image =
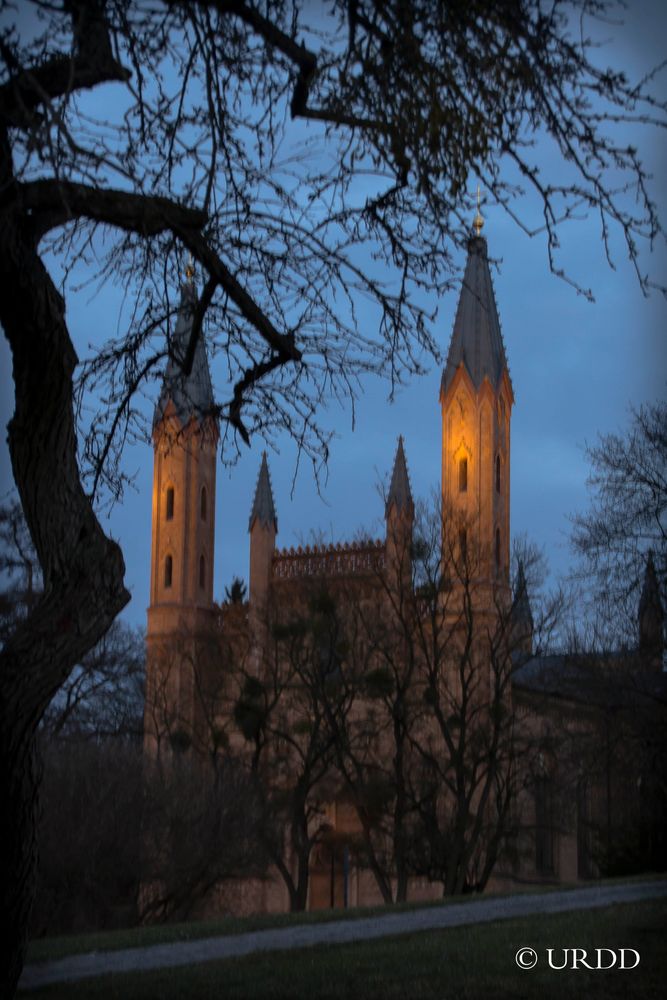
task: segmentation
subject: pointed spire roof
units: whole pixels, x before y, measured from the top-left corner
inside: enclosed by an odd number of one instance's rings
[[[261,526],[272,528],[277,532],[278,526],[266,454],[263,452],[249,524],[249,531],[251,531],[257,518]]]
[[[198,337],[190,373],[186,375],[182,367],[186,356],[192,329],[193,317],[196,304],[196,294],[192,269],[188,268],[187,279],[183,284],[176,326],[171,345],[171,352],[164,375],[162,388],[155,410],[153,422],[154,428],[163,418],[170,401],[182,426],[186,425],[192,416],[201,419],[210,414],[214,404],[211,380],[203,334]]]
[[[519,560],[512,613],[513,622],[517,626],[525,627],[527,631],[532,632],[534,622],[531,609],[524,569],[523,560]]]
[[[663,611],[659,585],[655,568],[653,555],[653,551],[649,550],[645,571],[641,595],[639,605],[639,615],[640,619],[648,610],[656,612],[659,616],[663,616]]]
[[[394,504],[398,511],[409,510],[414,507],[403,445],[403,438],[399,435],[397,450],[394,463],[389,492],[387,496],[386,507],[387,515]]]
[[[464,365],[476,389],[480,387],[486,375],[495,389],[500,381],[503,370],[508,368],[488,260],[486,239],[479,234],[481,228],[476,217],[475,230],[477,235],[471,236],[468,245],[468,256],[446,363],[442,377],[441,392],[446,393],[459,366]]]

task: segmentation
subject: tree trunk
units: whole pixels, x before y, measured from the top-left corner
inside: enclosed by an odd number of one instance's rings
[[[64,304],[38,255],[29,217],[23,213],[18,196],[12,205],[12,189],[6,190],[0,238],[0,320],[12,351],[16,408],[7,433],[13,472],[28,526],[42,567],[45,594],[26,619],[17,626],[0,655],[0,721],[2,760],[0,795],[0,810],[5,818],[0,836],[0,889],[4,903],[2,917],[3,962],[0,971],[0,994],[11,997],[15,989],[24,955],[35,870],[35,820],[38,783],[34,755],[34,735],[45,708],[81,657],[100,639],[130,597],[123,584],[124,566],[119,547],[105,536],[82,489],[78,470],[72,377],[77,360],[65,323]],[[1,173],[8,173],[6,160]]]
[[[301,912],[306,910],[308,896],[309,876],[310,846],[301,849],[297,857],[297,880],[296,885],[290,899],[290,910],[293,912]]]
[[[309,866],[312,844],[308,832],[308,821],[306,811],[306,794],[300,788],[291,806],[293,811],[291,825],[291,848],[297,864],[297,875],[296,884],[290,898],[290,911],[305,911],[307,904],[309,877]]]
[[[2,978],[0,982],[0,995],[12,996],[20,975],[25,955],[26,935],[34,889],[36,848],[35,827],[37,800],[37,770],[34,740],[27,734],[16,740],[9,740],[10,733],[3,726],[0,750],[0,780],[4,815],[9,818],[3,823],[2,848],[2,879],[0,886],[3,901],[1,922],[2,948]]]

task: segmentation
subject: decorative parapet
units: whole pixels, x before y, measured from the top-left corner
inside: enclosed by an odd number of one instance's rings
[[[379,540],[369,540],[358,543],[342,543],[326,546],[310,546],[278,550],[274,555],[272,565],[272,575],[275,580],[320,576],[326,577],[371,574],[383,569],[385,564],[385,543]]]

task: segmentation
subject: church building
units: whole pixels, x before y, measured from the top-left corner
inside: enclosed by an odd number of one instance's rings
[[[369,639],[370,608],[402,606],[394,616],[404,630],[393,646],[407,649],[395,676],[413,676],[402,703],[411,720],[410,740],[400,745],[388,728],[364,759],[363,796],[356,798],[353,769],[332,744],[317,780],[309,786],[314,806],[303,821],[304,856],[292,846],[265,876],[230,880],[218,891],[218,908],[241,912],[374,904],[388,898],[436,898],[446,891],[575,880],[597,874],[596,831],[609,803],[600,789],[610,776],[601,769],[596,745],[599,723],[620,691],[602,680],[614,666],[579,657],[534,655],[531,605],[521,567],[512,593],[510,582],[510,480],[513,391],[479,212],[474,224],[439,396],[441,412],[441,534],[437,586],[414,574],[414,505],[406,457],[409,444],[399,437],[385,505],[385,537],[294,548],[278,548],[278,516],[266,454],[262,456],[249,519],[249,592],[220,605],[214,599],[216,455],[219,438],[205,344],[199,337],[189,374],[183,372],[197,295],[192,270],[184,284],[172,348],[153,422],[154,464],[150,598],[147,632],[147,682],[144,747],[148,761],[174,751],[176,729],[189,748],[206,722],[196,664],[204,660],[202,635],[230,644],[244,676],[226,710],[216,707],[216,732],[223,731],[225,752],[243,754],[245,746],[261,746],[250,724],[259,696],[255,691],[275,653],[274,635],[295,637],[294,618],[310,607],[313,641],[322,644],[323,621],[334,621],[330,606],[312,611],[313,596],[327,592],[335,605],[351,604],[346,642],[328,639],[326,682],[337,689],[362,629],[364,656],[373,645],[373,669],[366,670],[363,691],[340,725],[357,740],[368,717],[382,732],[384,713],[397,705],[399,681],[373,692],[368,677],[385,683],[391,660],[377,637]],[[465,831],[485,825],[475,844],[465,837],[457,847],[442,814],[448,800],[436,789],[417,801],[416,782],[450,781],[442,756],[458,712],[454,742],[461,740],[462,704],[472,705],[469,718],[483,718],[489,743],[476,787],[470,789]],[[650,691],[660,685],[663,614],[654,571],[649,563],[640,612],[642,659],[631,663],[633,677],[650,675],[649,687],[634,686],[635,696],[650,715]],[[281,717],[284,734],[271,722],[276,740],[264,766],[284,791],[289,785],[289,760],[311,735],[317,711],[291,684],[293,702]],[[396,796],[389,811],[367,809],[371,757],[397,760],[398,748],[412,757],[403,775],[412,804],[397,821]],[[431,615],[422,648],[405,629],[403,608],[409,592],[415,629],[425,630],[419,614]],[[504,826],[497,838],[486,817],[503,783]],[[583,738],[593,749],[584,775],[574,749],[567,763],[558,756],[566,743],[579,747]],[[437,855],[434,825],[441,849],[464,855],[454,875]],[[455,672],[437,677],[437,657],[455,651]],[[637,792],[637,772],[627,770],[613,779]],[[437,727],[437,707],[448,699],[458,707]],[[514,740],[524,741],[522,759],[508,746],[510,719]],[[628,737],[617,716],[619,746]],[[223,673],[222,661],[205,669]],[[639,796],[645,809],[648,787]]]

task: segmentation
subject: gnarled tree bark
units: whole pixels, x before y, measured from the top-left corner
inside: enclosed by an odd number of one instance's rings
[[[42,599],[10,638],[0,656],[0,808],[5,818],[1,832],[0,871],[2,966],[0,973],[0,994],[11,997],[16,987],[24,956],[36,861],[35,828],[38,771],[34,736],[43,712],[80,657],[101,637],[130,597],[123,584],[124,564],[119,547],[104,535],[81,485],[77,463],[77,444],[72,402],[72,376],[77,358],[65,322],[64,303],[38,256],[30,219],[18,202],[4,212],[0,241],[0,319],[11,348],[16,396],[15,412],[9,426],[9,445],[14,477],[43,572],[44,592]]]

